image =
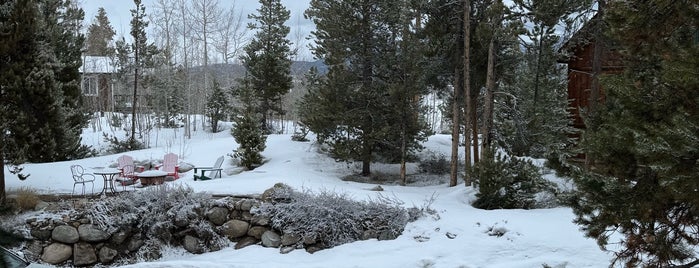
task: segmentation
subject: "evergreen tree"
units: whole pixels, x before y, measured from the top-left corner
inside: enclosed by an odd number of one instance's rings
[[[89,56],[112,56],[114,53],[114,48],[110,45],[116,33],[110,23],[104,8],[100,7],[97,14],[94,19],[93,23],[88,27],[86,43],[86,49],[85,54]]]
[[[513,12],[532,27],[521,28],[529,40],[517,43],[523,48],[522,54],[518,48],[512,50],[517,63],[505,77],[501,87],[505,94],[499,95],[498,102],[502,104],[496,107],[496,139],[499,146],[505,149],[508,153],[521,156],[545,157],[555,162],[566,157],[565,148],[572,142],[569,137],[573,130],[570,126],[566,86],[567,82],[567,71],[557,63],[561,26],[569,30],[572,26],[571,18],[587,8],[588,1],[552,0],[517,0]]]
[[[81,128],[87,123],[81,108],[79,81],[80,51],[83,39],[79,32],[83,12],[70,1],[49,0],[35,1],[21,1],[3,2],[0,20],[0,29],[2,33],[0,75],[0,102],[0,132],[2,133],[0,145],[0,168],[9,163],[14,173],[22,172],[18,165],[25,162],[48,162],[73,159],[86,156],[91,152],[88,147],[81,146],[80,139]],[[0,187],[2,191],[0,202],[4,200],[4,173],[0,179]],[[20,179],[24,179],[29,175],[19,174]]]
[[[291,28],[283,24],[290,18],[290,12],[282,5],[280,0],[260,0],[261,7],[257,10],[257,14],[250,14],[248,17],[256,22],[248,24],[249,30],[257,30],[253,38],[244,49],[244,55],[241,56],[241,60],[248,73],[248,79],[258,101],[259,99],[261,119],[266,125],[273,113],[284,115],[281,98],[292,88],[291,65],[291,57],[295,52],[290,51],[290,41],[286,38]],[[267,133],[271,129],[264,124]]]
[[[585,153],[594,156],[593,167],[576,176],[579,193],[573,205],[577,223],[581,225],[587,236],[594,237],[602,247],[621,238],[615,261],[629,267],[692,267],[699,264],[696,248],[699,238],[696,229],[699,224],[699,200],[696,191],[699,187],[699,112],[699,77],[696,72],[699,68],[699,43],[697,31],[699,27],[699,6],[693,1],[677,1],[656,0],[643,2],[611,1],[604,19],[608,24],[610,31],[609,37],[616,39],[618,51],[623,55],[625,70],[623,75],[603,77],[602,83],[607,98],[598,112],[586,120],[586,124],[594,123],[597,127],[584,132],[581,146]]]
[[[207,111],[206,113],[209,118],[211,127],[213,133],[217,133],[219,130],[219,121],[223,120],[228,117],[228,111],[230,108],[229,102],[225,93],[221,87],[218,81],[214,79],[212,86],[212,94],[208,97],[207,102]]]
[[[239,98],[242,103],[242,108],[237,110],[234,119],[235,124],[231,131],[231,134],[240,146],[233,152],[233,157],[240,160],[240,165],[251,171],[262,164],[263,160],[261,153],[266,147],[266,141],[267,137],[263,129],[261,118],[259,112],[259,100],[255,97],[255,93],[250,85],[250,81],[246,77],[241,82],[239,87],[234,93]]]
[[[314,21],[317,30],[313,32],[317,39],[317,46],[313,48],[316,57],[323,59],[329,70],[325,80],[317,85],[303,103],[318,101],[318,103],[301,109],[312,108],[329,112],[329,114],[311,118],[302,118],[311,130],[317,133],[320,141],[329,144],[334,157],[344,160],[362,160],[362,175],[367,176],[371,173],[370,164],[377,155],[386,159],[396,161],[396,157],[409,150],[408,146],[416,145],[420,132],[398,122],[411,114],[408,98],[417,96],[401,86],[421,82],[415,77],[406,77],[415,73],[405,70],[402,57],[406,57],[411,53],[401,45],[402,38],[408,36],[404,24],[407,20],[402,19],[406,15],[404,1],[395,0],[387,1],[314,1],[305,14]],[[310,111],[302,113],[313,116]],[[403,130],[395,132],[396,127]]]

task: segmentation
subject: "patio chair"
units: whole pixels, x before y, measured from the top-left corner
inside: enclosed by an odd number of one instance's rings
[[[119,168],[120,172],[119,177],[115,179],[119,184],[125,187],[126,186],[135,184],[138,179],[137,173],[136,173],[134,165],[125,165]]]
[[[178,155],[173,153],[169,153],[164,155],[164,159],[162,164],[156,167],[157,170],[160,170],[168,173],[167,177],[168,176],[172,176],[175,180],[179,178],[179,176]]]
[[[79,165],[71,165],[71,171],[74,182],[74,184],[73,189],[71,193],[71,197],[73,197],[76,185],[81,184],[82,188],[82,196],[85,196],[85,191],[86,183],[91,183],[92,185],[92,194],[94,194],[94,185],[95,177],[94,175],[89,173],[85,173],[83,167]]]
[[[224,156],[220,156],[216,161],[214,165],[210,167],[194,167],[194,180],[209,180],[216,177],[220,178],[221,176],[222,169],[221,167],[223,163],[224,159]],[[206,173],[207,171],[210,175],[212,174],[214,175],[210,177],[205,175]],[[201,171],[201,175],[197,175],[197,170]]]

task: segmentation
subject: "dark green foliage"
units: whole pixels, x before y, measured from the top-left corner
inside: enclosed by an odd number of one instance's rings
[[[2,68],[0,78],[3,88],[1,97],[3,110],[0,116],[4,122],[2,126],[4,134],[2,143],[4,147],[1,151],[5,154],[5,159],[12,163],[33,162],[45,162],[74,159],[84,157],[89,148],[81,148],[80,134],[87,121],[82,106],[78,68],[81,62],[80,55],[83,38],[79,31],[83,13],[68,1],[46,0],[40,3],[29,1],[20,1],[6,4],[13,8],[6,9],[9,13],[3,15],[2,22],[7,28],[12,34],[3,36]]]
[[[419,142],[424,134],[424,124],[416,114],[420,108],[416,99],[424,88],[419,73],[412,68],[420,64],[418,54],[410,46],[419,46],[418,41],[410,42],[413,28],[408,23],[412,17],[402,2],[393,0],[373,3],[362,1],[312,1],[306,15],[314,21],[317,31],[312,32],[317,39],[314,54],[330,67],[327,75],[322,78],[316,76],[310,78],[309,93],[302,99],[300,108],[302,120],[317,136],[320,142],[328,144],[334,158],[350,161],[362,161],[362,175],[368,176],[371,172],[370,165],[377,155],[392,162],[402,159],[419,148]]]
[[[228,113],[231,108],[226,94],[221,87],[218,81],[214,79],[212,86],[212,93],[207,100],[206,109],[206,113],[209,118],[212,131],[214,134],[220,130],[219,125],[219,121],[226,119],[228,117]]]
[[[284,24],[289,18],[291,12],[282,5],[280,0],[260,0],[261,7],[257,10],[257,14],[250,14],[248,18],[255,21],[247,26],[251,30],[256,30],[254,37],[244,49],[244,53],[241,60],[247,72],[246,76],[258,102],[262,122],[266,125],[273,113],[284,115],[281,99],[292,88],[291,67],[291,57],[295,52],[290,50],[290,42],[287,38],[290,28]],[[272,128],[264,130],[269,133]]]
[[[419,161],[418,166],[419,170],[426,173],[433,174],[442,175],[450,173],[450,162],[444,154],[440,153],[430,152],[427,156]]]
[[[263,160],[261,153],[266,147],[266,141],[267,137],[261,120],[261,116],[257,112],[257,108],[259,104],[253,96],[252,88],[249,87],[246,79],[244,79],[241,86],[237,89],[236,94],[244,106],[237,110],[233,120],[234,124],[231,133],[239,146],[234,152],[232,156],[240,161],[240,165],[251,171],[262,164]]]
[[[114,154],[132,151],[137,150],[144,149],[146,148],[145,144],[144,144],[139,141],[135,139],[128,138],[128,134],[126,139],[120,140],[115,136],[111,136],[103,132],[103,141],[110,143],[107,149],[107,153]]]
[[[586,119],[586,124],[595,126],[584,133],[581,146],[591,161],[591,169],[580,172],[575,178],[579,192],[573,203],[577,223],[581,225],[587,236],[595,238],[602,247],[612,242],[617,249],[615,262],[630,267],[665,267],[677,265],[695,266],[699,263],[695,250],[699,240],[696,229],[699,224],[699,157],[699,108],[699,76],[695,73],[699,68],[699,45],[692,39],[699,28],[699,8],[694,1],[611,2],[605,19],[609,26],[609,36],[615,38],[624,57],[625,71],[623,75],[602,78],[606,99],[600,111]]]
[[[474,166],[473,178],[474,178],[479,191],[477,195],[477,199],[473,204],[474,207],[485,209],[530,209],[535,208],[537,204],[535,196],[538,193],[552,190],[552,185],[541,177],[540,170],[531,161],[509,156],[498,152],[496,156],[493,156],[492,150],[485,150],[483,159]]]
[[[93,23],[88,28],[85,54],[91,56],[113,56],[115,52],[114,48],[109,45],[116,33],[110,23],[104,8],[100,6],[98,13],[95,17]]]

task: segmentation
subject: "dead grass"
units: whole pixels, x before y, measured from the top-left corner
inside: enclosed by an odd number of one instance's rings
[[[9,191],[9,195],[14,196],[16,206],[22,210],[33,210],[40,201],[41,201],[38,194],[36,190],[28,187],[22,187],[18,189],[10,192]]]

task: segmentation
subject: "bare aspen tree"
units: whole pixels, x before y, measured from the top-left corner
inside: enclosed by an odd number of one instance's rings
[[[203,53],[202,57],[204,69],[203,74],[203,83],[195,89],[198,96],[202,96],[206,95],[206,91],[209,87],[209,43],[213,41],[211,39],[215,32],[217,27],[221,22],[223,11],[220,7],[218,0],[192,0],[190,14],[191,20],[194,30],[193,32],[203,49]],[[203,103],[206,98],[200,98],[196,105],[196,111],[199,112],[203,111],[204,104]],[[205,126],[205,120],[202,120],[201,125],[203,129]]]
[[[246,40],[247,30],[245,23],[242,9],[236,9],[236,1],[233,1],[230,9],[223,13],[221,23],[217,30],[217,35],[214,42],[214,47],[219,54],[220,54],[224,64],[230,64],[229,60],[233,59],[234,60],[238,58],[244,44]]]

